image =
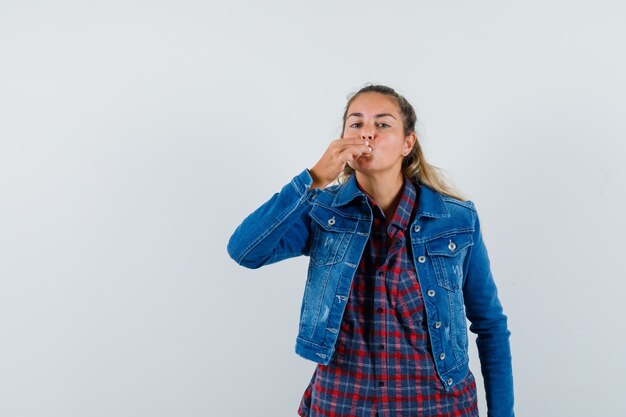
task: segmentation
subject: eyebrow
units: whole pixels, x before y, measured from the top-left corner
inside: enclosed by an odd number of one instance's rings
[[[395,119],[396,119],[392,114],[386,113],[380,113],[382,114],[377,114],[373,116],[376,118],[381,118],[379,117],[389,116]],[[348,117],[348,118],[354,116],[359,117],[363,117],[363,114],[361,113],[351,113]]]

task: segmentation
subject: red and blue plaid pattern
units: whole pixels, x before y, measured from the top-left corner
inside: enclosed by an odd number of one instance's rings
[[[306,417],[460,417],[478,416],[475,378],[470,371],[465,379],[449,391],[445,390],[436,373],[426,322],[425,309],[411,254],[407,228],[414,218],[414,207],[417,200],[416,189],[409,179],[405,178],[402,196],[395,213],[388,226],[382,209],[368,196],[374,215],[371,233],[354,278],[336,344],[336,351],[328,365],[318,364],[304,393],[297,414]]]

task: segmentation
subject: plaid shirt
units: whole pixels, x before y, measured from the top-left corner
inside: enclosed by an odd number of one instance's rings
[[[304,393],[297,413],[304,417],[442,417],[446,416],[463,417],[478,416],[475,378],[470,371],[465,379],[450,391],[445,391],[437,376],[428,334],[423,299],[415,268],[405,234],[414,217],[414,207],[417,200],[416,189],[410,180],[405,178],[403,193],[395,213],[388,226],[382,209],[368,196],[368,201],[374,214],[371,233],[353,280],[336,345],[336,351],[328,365],[318,364]]]

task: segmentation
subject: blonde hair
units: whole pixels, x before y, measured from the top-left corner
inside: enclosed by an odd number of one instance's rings
[[[447,181],[443,173],[443,169],[430,164],[425,160],[421,146],[418,138],[415,142],[409,154],[405,156],[402,162],[402,173],[414,181],[428,186],[438,192],[463,201],[468,199]],[[375,85],[371,84],[366,86],[349,96],[343,116],[343,125],[341,137],[343,137],[348,110],[355,98],[364,93],[371,92],[375,92],[396,98],[402,118],[403,124],[404,135],[407,136],[414,132],[417,119],[415,111],[412,105],[401,95],[391,88],[383,85]],[[343,183],[353,175],[355,171],[347,163],[344,169],[339,176],[338,182]]]

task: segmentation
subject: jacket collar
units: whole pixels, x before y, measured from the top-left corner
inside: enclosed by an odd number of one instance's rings
[[[416,218],[423,216],[437,218],[450,217],[450,214],[446,207],[441,194],[428,186],[424,184],[413,181],[417,191],[419,188],[418,197],[418,205],[416,214]],[[336,207],[345,205],[349,203],[353,200],[358,197],[365,199],[367,198],[363,192],[359,188],[356,179],[356,175],[352,174],[344,184],[340,185],[339,189],[332,203],[332,207]]]

